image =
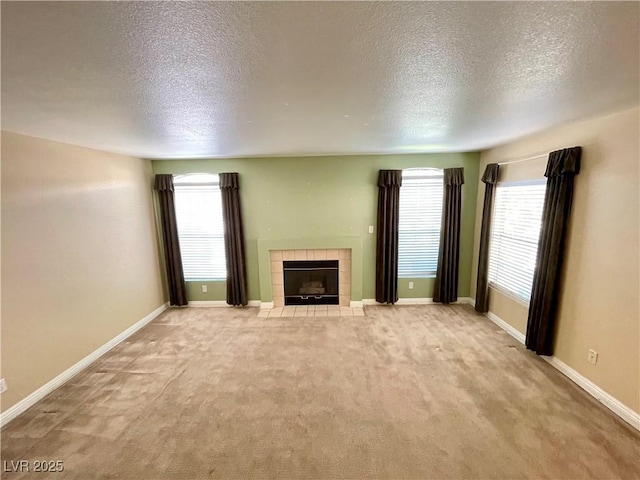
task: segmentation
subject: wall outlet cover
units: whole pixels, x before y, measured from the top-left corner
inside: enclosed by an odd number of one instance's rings
[[[4,393],[7,389],[7,384],[4,378],[1,378],[0,381],[0,393]]]
[[[408,287],[409,289],[413,289],[414,287],[414,282],[408,282]]]
[[[203,285],[201,286],[202,290],[203,293],[207,293],[208,289],[207,285]]]
[[[593,350],[589,350],[588,353],[588,362],[596,366],[598,358],[598,354],[597,352]]]

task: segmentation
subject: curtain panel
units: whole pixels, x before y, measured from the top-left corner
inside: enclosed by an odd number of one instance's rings
[[[158,192],[158,196],[160,208],[160,215],[164,252],[165,263],[170,301],[170,305],[175,306],[182,306],[187,305],[186,286],[184,277],[175,210],[175,198],[173,180],[172,174],[156,174],[154,188]]]
[[[580,169],[581,147],[574,147],[550,153],[546,171],[547,185],[543,209],[541,230],[529,309],[526,336],[526,347],[540,355],[553,355],[553,349],[555,322],[561,289],[560,278],[564,257],[567,229],[573,197],[574,179]]]
[[[460,234],[461,206],[461,193],[464,182],[464,168],[444,168],[444,187],[442,221],[438,260],[433,299],[434,302],[449,304],[457,301]]]
[[[489,254],[490,234],[494,196],[499,173],[499,164],[488,164],[483,175],[481,180],[485,185],[485,189],[479,251],[476,291],[475,310],[481,313],[486,313],[488,310],[489,291],[488,290],[488,272]]]
[[[222,205],[224,225],[224,232],[227,273],[227,304],[235,306],[244,306],[248,304],[245,241],[239,190],[239,173],[221,173],[219,177],[222,196]]]
[[[377,241],[376,248],[376,301],[380,303],[396,303],[398,299],[398,241],[399,219],[399,196],[402,183],[402,170],[380,170],[378,181]]]

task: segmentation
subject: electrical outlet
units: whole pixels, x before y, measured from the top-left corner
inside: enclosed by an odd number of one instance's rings
[[[202,290],[203,293],[207,293],[208,289],[207,285],[203,285],[201,286]]]
[[[7,389],[7,384],[4,378],[1,378],[0,381],[0,393],[4,393]]]
[[[412,282],[408,282],[408,287],[409,289],[413,289],[414,287],[414,283]]]
[[[596,365],[597,363],[598,357],[598,353],[595,351],[590,349],[588,352],[588,360],[591,364]]]
[[[369,226],[369,229],[368,230],[370,234],[374,233],[374,226]]]

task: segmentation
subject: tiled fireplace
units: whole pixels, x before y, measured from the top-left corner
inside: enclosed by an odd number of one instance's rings
[[[271,282],[274,308],[285,307],[284,275],[283,264],[284,261],[328,260],[338,260],[339,305],[345,307],[349,307],[351,300],[351,249],[292,249],[290,250],[270,250],[269,253],[271,269]]]

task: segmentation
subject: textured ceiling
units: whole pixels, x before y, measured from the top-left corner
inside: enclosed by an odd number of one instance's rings
[[[639,2],[607,2],[473,2],[301,2],[225,3],[185,2],[2,2],[2,128],[10,131],[149,158],[224,156],[459,151],[483,149],[561,123],[639,104]]]

